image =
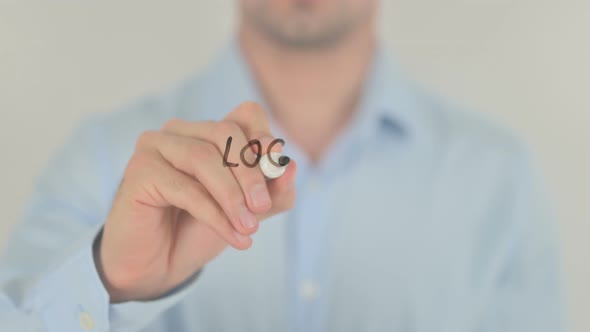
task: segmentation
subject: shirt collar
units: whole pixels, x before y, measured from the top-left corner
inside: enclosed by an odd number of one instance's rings
[[[410,81],[405,78],[403,72],[383,46],[378,46],[365,86],[365,90],[362,98],[358,120],[362,122],[363,130],[372,133],[383,131],[409,138],[417,135],[420,128],[414,89]]]

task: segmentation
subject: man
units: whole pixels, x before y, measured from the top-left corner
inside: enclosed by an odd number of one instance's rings
[[[357,0],[241,0],[239,36],[205,73],[165,94],[143,100],[121,112],[91,119],[80,127],[43,173],[27,214],[9,243],[1,268],[0,327],[2,331],[509,331],[559,331],[563,320],[555,236],[525,150],[512,136],[472,114],[458,112],[411,86],[387,60],[375,41],[377,1]],[[250,140],[259,139],[264,150],[276,138],[283,138],[287,144],[274,146],[293,159],[282,178],[266,181],[259,168],[242,165],[240,153]],[[233,138],[225,159],[239,166],[227,167],[223,162],[229,136]],[[244,149],[245,159],[252,160],[257,149]]]

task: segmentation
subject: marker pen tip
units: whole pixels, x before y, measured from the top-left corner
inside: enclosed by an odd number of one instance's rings
[[[279,156],[278,163],[281,166],[285,166],[289,164],[290,160],[291,159],[287,156],[284,156],[284,155],[280,157]]]

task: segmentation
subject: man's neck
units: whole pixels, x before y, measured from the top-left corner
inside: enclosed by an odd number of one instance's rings
[[[304,50],[293,49],[265,39],[257,30],[242,26],[240,33],[241,48],[258,84],[260,90],[272,113],[287,136],[306,153],[312,163],[317,163],[340,132],[348,123],[358,106],[363,86],[375,49],[375,38],[373,24],[368,24],[334,46],[322,49]]]

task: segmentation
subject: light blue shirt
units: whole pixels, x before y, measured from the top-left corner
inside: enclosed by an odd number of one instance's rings
[[[414,87],[380,51],[375,58],[357,116],[315,168],[273,120],[274,135],[286,139],[285,152],[298,161],[296,208],[262,223],[250,251],[227,249],[194,279],[154,301],[111,304],[93,264],[91,244],[105,219],[136,139],[142,131],[158,128],[171,117],[193,120],[220,119],[245,99],[263,102],[234,42],[200,76],[188,79],[169,92],[145,98],[121,111],[89,118],[72,135],[41,175],[25,216],[8,243],[0,268],[0,331],[260,331],[405,331],[471,331],[534,332],[563,330],[564,312],[556,231],[526,149],[518,139],[477,114],[459,110]]]

